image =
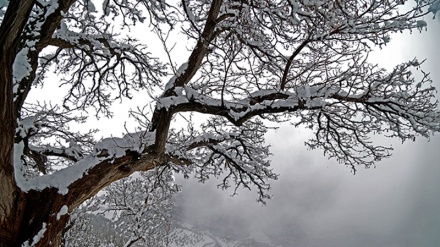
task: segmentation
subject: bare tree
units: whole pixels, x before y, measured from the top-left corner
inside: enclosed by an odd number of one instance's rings
[[[110,184],[137,171],[148,171],[159,167],[194,175],[202,181],[212,176],[223,177],[221,187],[235,187],[256,188],[261,202],[268,198],[269,180],[277,178],[270,168],[268,159],[269,151],[263,140],[269,123],[285,121],[312,129],[316,136],[306,143],[310,148],[322,148],[325,154],[354,169],[358,166],[369,166],[390,155],[391,148],[374,145],[369,139],[373,133],[398,138],[403,141],[420,136],[427,137],[440,130],[439,112],[428,74],[419,69],[420,64],[416,59],[397,65],[391,72],[367,61],[373,47],[386,45],[392,32],[425,28],[426,23],[420,18],[437,9],[435,0],[418,0],[405,10],[399,9],[403,0],[295,0],[287,1],[265,0],[183,0],[179,2],[165,1],[104,0],[99,11],[92,0],[0,0],[0,185],[2,189],[0,200],[0,246],[48,246],[60,244],[62,232],[69,219],[69,212]],[[131,114],[139,121],[140,131],[121,138],[110,138],[95,142],[93,136],[94,130],[79,132],[71,131],[71,123],[83,123],[92,110],[96,116],[111,116],[111,105],[115,100],[130,97],[134,91],[145,94],[145,108]],[[46,88],[61,86],[67,90],[63,102],[58,104],[27,102],[27,96],[34,85]],[[189,55],[186,62],[180,65],[175,64],[174,51],[169,37],[177,33],[188,40]],[[143,23],[150,32],[145,40],[137,40],[124,34],[132,27]],[[163,59],[156,58],[148,46],[154,34],[159,38],[168,57]],[[188,128],[171,128],[172,119],[180,116],[188,120]],[[199,126],[192,123],[190,113],[207,114],[206,121]],[[62,79],[58,82],[50,81],[50,71],[55,71]],[[412,76],[416,68],[420,77]]]
[[[179,188],[177,185],[172,183],[173,179],[169,169],[164,167],[147,172],[137,173],[127,178],[122,179],[111,184],[102,191],[101,195],[93,197],[78,209],[71,213],[71,221],[69,225],[73,226],[65,232],[63,238],[64,246],[83,246],[85,242],[89,244],[93,243],[113,244],[117,241],[119,245],[127,247],[132,246],[168,246],[167,242],[167,238],[174,229],[171,223],[173,204],[171,198],[174,193],[178,192]],[[93,224],[90,224],[97,215],[103,219],[109,218],[110,230],[98,232],[92,228]]]

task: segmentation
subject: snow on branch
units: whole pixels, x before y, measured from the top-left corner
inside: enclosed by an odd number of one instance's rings
[[[141,132],[143,133],[130,133],[121,138],[106,138],[94,145],[92,153],[86,155],[77,161],[73,162],[70,166],[53,171],[49,174],[37,176],[27,179],[23,173],[23,165],[22,161],[26,155],[30,156],[26,151],[26,142],[21,142],[15,145],[15,168],[17,184],[24,192],[31,190],[43,190],[47,188],[57,188],[59,193],[65,195],[69,191],[68,187],[78,180],[88,175],[88,171],[97,165],[106,162],[112,163],[117,159],[122,157],[129,156],[134,161],[138,160],[145,151],[146,147],[154,143],[154,133]],[[54,156],[65,158],[69,158],[68,152],[74,152],[68,149],[62,150],[54,148],[36,148],[31,146],[30,150],[40,153],[41,155]]]
[[[11,34],[0,38],[7,50],[0,69],[11,78],[0,78],[4,96],[10,108],[4,122],[9,129],[9,148],[2,150],[5,158],[14,149],[14,160],[4,171],[14,167],[14,177],[1,180],[19,185],[13,194],[21,189],[30,202],[55,195],[57,204],[43,205],[48,213],[44,217],[62,223],[69,215],[55,219],[62,207],[74,208],[113,182],[127,177],[137,171],[146,171],[163,168],[164,174],[171,171],[194,174],[201,182],[213,176],[222,179],[220,189],[232,187],[235,193],[239,187],[256,189],[260,203],[269,198],[269,180],[278,178],[269,167],[269,150],[263,139],[270,123],[286,121],[312,129],[316,135],[306,143],[311,148],[321,148],[327,156],[332,157],[355,170],[358,165],[369,167],[390,155],[391,148],[374,144],[370,138],[376,134],[412,141],[416,136],[428,137],[440,130],[440,113],[429,75],[422,71],[417,60],[405,62],[389,72],[367,61],[373,47],[380,47],[389,43],[391,32],[426,30],[426,22],[420,18],[438,11],[437,0],[414,1],[405,11],[398,7],[403,1],[279,1],[257,0],[250,1],[198,0],[170,2],[159,0],[104,0],[100,9],[92,0],[42,0],[17,2],[0,1],[0,17],[3,29]],[[71,130],[73,124],[85,124],[89,108],[95,109],[96,116],[112,116],[111,105],[117,99],[131,98],[133,91],[145,96],[145,105],[140,113],[131,113],[141,126],[138,133],[95,141],[95,130]],[[60,85],[65,91],[63,102],[58,105],[25,102],[34,84],[49,89]],[[144,30],[158,33],[168,59],[157,58],[148,35],[137,39],[118,32],[131,34],[132,26],[145,22]],[[6,6],[12,3],[22,12],[20,20],[8,14],[7,23],[14,23],[17,27],[4,29],[3,20]],[[175,69],[174,51],[166,46],[166,38],[175,36],[180,44],[176,45],[179,57],[187,55],[179,69]],[[48,224],[41,245],[50,243],[58,233],[52,224]],[[189,119],[185,128],[176,128],[175,123],[193,113],[205,115],[199,120]],[[128,239],[127,245],[146,237],[135,234]],[[61,74],[61,82],[49,78],[50,72]],[[39,233],[43,222],[39,222],[31,234]],[[179,53],[184,45],[189,53]],[[25,212],[26,217],[32,217],[34,212]],[[20,229],[32,224],[26,221]],[[152,200],[148,193],[142,198]],[[165,77],[173,75],[167,84]],[[141,210],[132,215],[146,213]]]
[[[303,124],[315,130],[315,138],[306,143],[311,148],[322,148],[325,154],[349,166],[355,171],[357,165],[361,164],[369,167],[381,159],[389,157],[392,148],[374,145],[370,139],[373,134],[380,134],[390,137],[396,137],[402,140],[414,140],[417,135],[427,137],[440,130],[438,102],[434,100],[436,89],[429,85],[431,79],[422,71],[422,79],[417,84],[412,75],[412,68],[419,68],[419,63],[415,60],[397,66],[390,74],[382,70],[371,70],[371,74],[367,74],[356,72],[355,80],[341,82],[341,90],[329,96],[329,103],[320,111],[312,112],[308,114],[300,114],[301,118],[297,125]],[[364,64],[366,69],[374,69],[369,65]]]
[[[202,126],[201,132],[192,129],[186,134],[182,132],[176,132],[171,135],[170,140],[167,146],[167,151],[174,155],[191,163],[182,166],[178,164],[173,167],[179,172],[182,172],[188,176],[189,173],[194,172],[196,177],[202,182],[213,176],[222,178],[222,184],[218,185],[221,189],[226,189],[232,186],[235,194],[239,187],[243,187],[250,190],[255,186],[259,196],[258,201],[263,202],[271,196],[267,193],[270,188],[268,180],[277,178],[277,175],[273,173],[269,166],[268,156],[270,155],[268,147],[263,144],[264,136],[268,129],[257,119],[248,121],[238,128],[227,122],[224,118],[218,117],[213,117]]]
[[[188,86],[175,89],[175,96],[161,98],[158,102],[157,107],[166,109],[171,112],[196,112],[218,116],[237,126],[242,126],[255,117],[276,114],[295,116],[299,117],[296,124],[307,126],[316,131],[316,138],[306,144],[312,148],[321,147],[329,157],[334,157],[339,161],[355,169],[355,165],[364,165],[368,167],[382,159],[390,156],[390,148],[374,145],[369,140],[372,134],[383,134],[393,137],[397,137],[404,141],[408,139],[413,140],[417,134],[428,138],[432,133],[440,131],[438,104],[433,100],[435,95],[435,88],[429,85],[431,81],[427,75],[421,70],[422,78],[416,83],[413,74],[414,69],[418,69],[420,65],[416,59],[399,65],[392,71],[388,73],[374,65],[370,64],[364,59],[359,59],[340,74],[330,75],[315,85],[300,85],[284,90],[260,90],[250,93],[248,97],[229,101],[201,94]],[[215,144],[222,143],[224,139],[210,137],[209,133],[201,139],[195,139],[193,143],[187,144],[189,149],[204,146],[211,146],[211,152],[223,157],[232,166],[236,164],[235,160],[225,154],[222,149],[215,149]]]
[[[155,87],[161,85],[160,78],[165,75],[165,67],[147,51],[147,46],[140,44],[135,38],[118,38],[119,34],[107,32],[111,24],[91,16],[86,21],[81,18],[82,13],[76,11],[70,14],[69,22],[63,21],[52,37],[47,43],[57,49],[39,59],[44,70],[40,70],[39,78],[44,78],[44,74],[53,66],[58,74],[63,75],[63,85],[69,85],[70,89],[64,100],[64,106],[70,108],[77,108],[84,109],[88,107],[94,107],[97,113],[102,112],[106,115],[110,115],[110,103],[123,97],[131,98],[133,92],[142,89],[147,89],[151,94]],[[90,79],[93,83],[93,87],[88,87],[84,83]]]
[[[113,0],[103,2],[103,19],[96,18],[99,12],[90,1],[77,1],[64,16],[51,36],[46,35],[43,40],[31,40],[39,35],[30,33],[26,37],[32,41],[23,47],[16,61],[17,80],[32,80],[32,74],[21,73],[19,68],[33,68],[32,49],[50,46],[55,47],[39,57],[40,65],[34,81],[44,85],[45,74],[52,65],[65,76],[63,84],[70,86],[62,110],[40,105],[24,106],[21,118],[24,122],[29,116],[38,116],[32,128],[21,128],[26,133],[19,135],[23,143],[16,147],[30,166],[35,166],[37,171],[48,174],[34,179],[41,180],[63,172],[47,169],[53,160],[63,160],[66,166],[81,167],[85,159],[89,163],[78,170],[76,178],[105,159],[116,159],[150,152],[160,156],[161,161],[183,167],[188,166],[197,167],[199,179],[205,179],[209,174],[220,175],[219,171],[228,171],[223,187],[228,187],[230,178],[237,186],[256,185],[263,201],[268,186],[266,179],[275,178],[264,158],[269,154],[255,122],[263,118],[277,122],[283,117],[316,130],[316,138],[307,143],[311,148],[322,147],[326,154],[354,168],[354,163],[370,166],[376,161],[389,156],[389,148],[373,145],[369,140],[371,133],[385,133],[405,140],[412,139],[418,134],[426,137],[439,130],[437,103],[433,101],[434,88],[425,85],[431,82],[426,74],[416,83],[410,71],[420,65],[415,60],[401,65],[389,73],[366,61],[372,45],[386,44],[388,32],[416,29],[422,26],[416,19],[426,14],[419,10],[429,3],[418,2],[413,9],[400,13],[395,10],[399,2],[385,4],[351,2],[274,2],[260,1],[252,2],[216,1],[209,3],[194,1],[183,1],[179,7],[156,1],[140,1],[143,7],[136,11],[134,2]],[[131,38],[123,39],[110,30],[114,23],[106,23],[106,18],[115,17],[119,7],[122,12],[123,26],[145,21],[148,15],[155,29],[160,31],[161,23],[169,26],[170,32],[178,21],[188,21],[190,25],[182,25],[182,30],[195,42],[188,58],[165,86],[157,102],[146,139],[137,136],[105,139],[98,143],[91,139],[92,131],[82,135],[67,131],[68,122],[83,122],[83,117],[68,117],[68,113],[91,106],[110,117],[110,104],[114,99],[131,96],[131,90],[147,89],[149,96],[167,74],[167,67],[148,52],[148,47]],[[189,130],[184,134],[173,133],[169,126],[174,114],[196,112],[215,116],[199,130]],[[35,9],[29,29],[35,24],[43,32],[36,17],[43,16],[49,18],[60,6],[49,4]],[[47,143],[40,141],[52,135],[60,139],[56,143]],[[21,83],[16,90],[16,95],[26,95]],[[198,152],[202,160],[192,155]],[[225,129],[220,130],[216,125],[223,125]],[[85,84],[90,79],[91,87]]]

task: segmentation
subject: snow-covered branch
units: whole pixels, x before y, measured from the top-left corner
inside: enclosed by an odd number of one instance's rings
[[[0,130],[0,180],[7,196],[0,198],[0,241],[14,247],[27,243],[43,246],[60,243],[61,232],[74,208],[112,183],[139,171],[155,170],[183,172],[187,176],[194,174],[201,182],[213,176],[223,178],[220,188],[256,188],[259,202],[268,198],[269,181],[277,177],[269,167],[269,151],[263,140],[269,124],[286,121],[312,129],[316,136],[306,144],[311,148],[322,148],[325,154],[355,169],[357,165],[371,166],[381,159],[390,156],[390,148],[374,144],[370,139],[374,133],[410,141],[419,135],[425,137],[440,131],[440,114],[431,81],[416,59],[396,66],[389,72],[367,61],[373,47],[387,45],[391,32],[426,30],[426,22],[420,18],[438,11],[438,0],[417,1],[400,10],[401,0],[379,1],[277,1],[261,0],[245,1],[215,0],[167,1],[103,0],[97,8],[94,0],[53,0],[23,1],[0,1]],[[131,98],[133,92],[140,92],[145,103],[140,112],[131,114],[139,124],[135,134],[95,141],[96,130],[83,128],[91,108],[97,117],[112,116],[111,104],[117,99]],[[27,96],[35,84],[46,90],[53,86],[65,91],[61,103],[28,102]],[[137,25],[147,32],[156,32],[162,42],[166,60],[155,56],[156,52],[149,35],[137,35],[132,27]],[[131,213],[138,229],[143,224],[142,209],[117,201],[113,209]],[[134,231],[125,244],[130,245],[149,237]],[[171,50],[166,43],[168,37],[177,37],[178,44]],[[160,206],[149,194],[139,196]],[[174,123],[184,119],[187,127],[176,127]],[[193,114],[208,116],[195,120],[186,116]],[[55,71],[62,80],[48,78]],[[130,199],[130,194],[116,193],[121,198]],[[176,70],[174,62],[182,62]],[[76,131],[72,125],[82,125]]]

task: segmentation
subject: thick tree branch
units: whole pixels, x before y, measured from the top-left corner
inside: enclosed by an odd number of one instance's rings
[[[61,223],[63,228],[69,217],[67,215],[60,221],[58,213],[63,205],[69,205],[69,212],[78,206],[86,200],[113,182],[130,175],[136,171],[148,171],[165,162],[165,156],[159,157],[155,155],[147,154],[139,156],[127,151],[127,155],[117,158],[111,158],[103,160],[89,169],[84,170],[81,177],[65,187],[57,182],[62,182],[66,177],[66,171],[60,171],[50,175],[36,178],[29,182],[38,186],[40,183],[46,184],[45,180],[54,182],[54,187],[48,187],[33,189],[29,190],[26,195],[28,200],[29,207],[35,203],[42,200],[47,196],[51,197],[50,203],[40,205],[41,210],[27,210],[28,214],[24,215],[24,220],[30,225],[22,225],[21,227],[27,229],[26,235],[21,236],[22,240],[32,239],[41,228],[42,221],[47,225],[52,224],[57,225]],[[50,231],[45,233],[44,238],[34,245],[37,247],[43,247],[60,244],[51,242],[54,240],[61,240],[60,236],[54,236],[50,234],[61,234],[61,232],[55,231]],[[71,170],[77,168],[66,168]]]

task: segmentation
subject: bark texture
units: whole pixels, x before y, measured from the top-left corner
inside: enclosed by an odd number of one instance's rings
[[[16,187],[15,183],[13,163],[13,153],[15,130],[16,126],[13,93],[13,84],[12,69],[21,34],[34,2],[30,0],[18,0],[10,2],[0,28],[0,132],[0,187],[2,190],[0,198],[0,246],[12,246],[16,241],[18,234],[18,230],[23,213],[25,201],[23,193]]]
[[[151,155],[146,155],[139,158],[128,155],[120,158],[105,160],[88,171],[88,174],[72,183],[68,188],[68,193],[64,195],[58,193],[58,189],[54,188],[47,188],[41,191],[31,190],[25,194],[25,203],[21,204],[23,214],[21,222],[16,222],[20,227],[16,242],[4,246],[21,246],[21,244],[32,239],[36,236],[42,235],[35,245],[40,247],[49,246],[59,246],[61,243],[62,234],[65,226],[69,219],[69,214],[61,214],[60,211],[63,206],[67,206],[69,213],[83,202],[101,190],[112,182],[131,175],[134,171],[143,170],[147,171],[164,162],[164,160]],[[33,244],[31,240],[28,244]]]

